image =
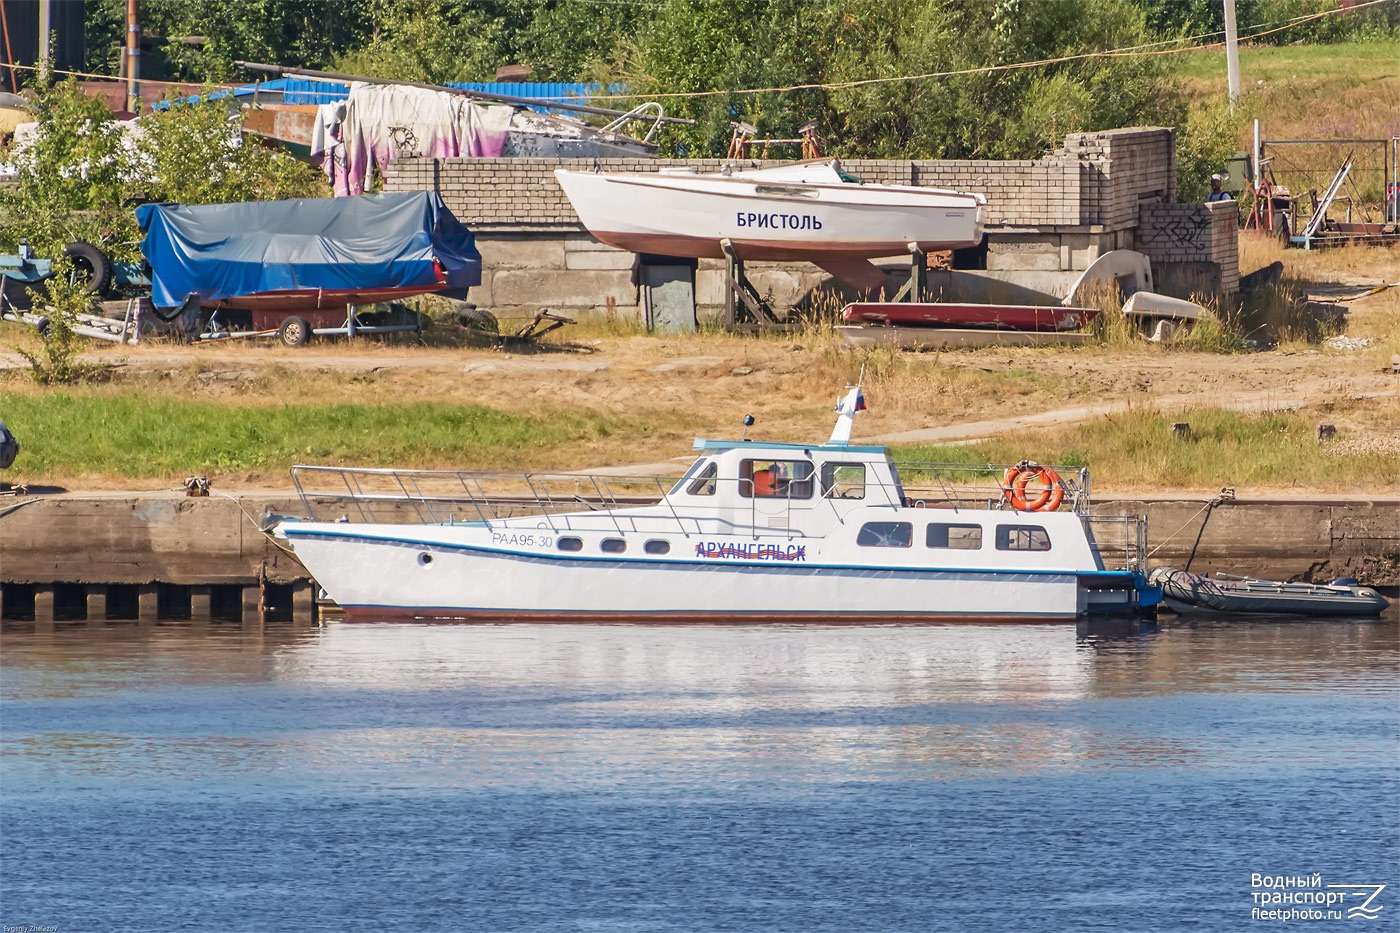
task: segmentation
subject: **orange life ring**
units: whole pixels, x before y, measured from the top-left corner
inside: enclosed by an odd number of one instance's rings
[[[1013,485],[1012,503],[1016,508],[1026,511],[1056,511],[1064,499],[1064,488],[1059,476],[1050,468],[1032,464],[1028,469],[1022,470]],[[1027,488],[1033,479],[1038,477],[1042,487],[1032,500],[1027,493]]]
[[[1065,488],[1061,479],[1053,469],[1028,461],[1006,470],[1003,483],[1008,501],[1017,511],[1056,511],[1062,503],[1065,495]],[[1032,480],[1038,477],[1041,485],[1040,491],[1032,498],[1028,495],[1027,489]]]
[[[1001,485],[1003,496],[1009,501],[1011,501],[1013,490],[1013,485],[1020,471],[1019,466],[1011,466],[1006,468]]]

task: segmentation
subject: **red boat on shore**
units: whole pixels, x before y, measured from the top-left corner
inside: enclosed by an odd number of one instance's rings
[[[1024,331],[1064,331],[1081,329],[1101,312],[1095,308],[993,304],[857,302],[848,305],[841,311],[842,318],[846,323],[917,327],[991,328]]]

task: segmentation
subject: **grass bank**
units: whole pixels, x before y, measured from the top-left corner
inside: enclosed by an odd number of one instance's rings
[[[1254,119],[1259,119],[1265,140],[1386,139],[1400,134],[1400,57],[1395,40],[1375,39],[1332,44],[1241,47],[1240,52],[1241,97],[1229,122],[1238,150],[1251,151]],[[1348,154],[1354,154],[1355,162],[1349,181],[1367,202],[1378,207],[1384,192],[1384,145],[1344,143],[1267,147],[1276,179],[1299,196],[1312,189],[1323,191]],[[1180,57],[1176,80],[1189,107],[1199,114],[1221,107],[1228,94],[1224,48],[1194,52]]]
[[[1259,117],[1269,139],[1312,139],[1335,136],[1377,138],[1400,135],[1400,112],[1394,105],[1400,97],[1400,58],[1395,40],[1378,39],[1332,44],[1269,46],[1243,46],[1239,52],[1242,96],[1238,110],[1247,122]],[[1178,57],[1178,85],[1194,107],[1226,98],[1228,87],[1224,48],[1193,52]]]
[[[602,417],[559,412],[522,416],[480,406],[432,403],[251,405],[146,397],[117,392],[73,390],[31,395],[9,395],[4,399],[5,421],[22,441],[25,473],[32,479],[100,477],[179,479],[191,473],[269,472],[283,476],[294,463],[331,463],[420,467],[503,468],[533,466],[550,459],[554,449],[573,443],[606,440],[612,428]]]
[[[1013,463],[1025,458],[1070,467],[1090,466],[1097,484],[1114,488],[1211,490],[1224,486],[1310,489],[1320,491],[1372,488],[1377,493],[1392,491],[1392,478],[1400,472],[1400,438],[1382,439],[1370,433],[1340,429],[1334,438],[1324,443],[1317,438],[1317,419],[1294,413],[1247,414],[1209,407],[1168,412],[1148,408],[1097,419],[1077,427],[1031,431],[968,445],[900,447],[896,453],[897,459],[965,464]],[[1190,424],[1189,437],[1180,437],[1171,430],[1174,423]]]

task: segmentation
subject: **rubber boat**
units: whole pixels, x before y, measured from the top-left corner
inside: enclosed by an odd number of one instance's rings
[[[1321,616],[1378,616],[1389,606],[1389,601],[1372,588],[1361,585],[1352,578],[1341,578],[1326,584],[1289,583],[1218,573],[1212,576],[1168,568],[1156,568],[1151,572],[1150,580],[1163,589],[1165,605],[1178,612],[1189,613],[1203,612],[1272,614],[1295,614]]]
[[[976,246],[983,238],[983,196],[927,187],[852,182],[835,160],[806,162],[758,170],[700,174],[689,168],[640,173],[592,173],[557,169],[554,174],[584,226],[601,242],[631,252],[690,258],[724,258],[724,242],[743,260],[810,261],[858,287],[882,286],[885,277],[867,259],[908,254],[912,245],[926,251]]]
[[[842,319],[848,323],[920,327],[968,327],[1047,332],[1076,330],[1085,326],[1100,313],[1099,309],[1074,307],[958,303],[916,303],[859,302],[848,304],[841,312]]]
[[[866,406],[858,386],[839,400],[836,428],[825,444],[696,439],[697,459],[679,480],[534,473],[522,475],[307,467],[294,467],[293,478],[311,520],[281,519],[271,528],[351,619],[576,622],[1074,622],[1088,615],[1150,615],[1161,595],[1136,568],[1145,539],[1139,519],[1111,519],[1130,546],[1100,549],[1088,505],[1087,470],[1063,478],[1054,469],[1026,462],[1002,472],[979,468],[963,486],[930,465],[897,470],[886,447],[851,445],[853,415]],[[315,520],[327,503],[341,520]]]

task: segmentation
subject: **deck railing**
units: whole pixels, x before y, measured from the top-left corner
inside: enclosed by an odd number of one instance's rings
[[[716,520],[716,510],[680,513],[665,495],[682,478],[656,475],[632,476],[575,473],[463,471],[314,466],[294,466],[291,476],[308,518],[323,521],[442,524],[497,521],[534,515],[553,529],[607,526],[619,532],[638,529],[635,518],[618,514],[617,509],[665,503],[666,512],[647,521],[647,531],[663,522],[680,534],[697,534]],[[868,501],[902,502],[909,507],[934,509],[1011,509],[1003,484],[1005,467],[935,463],[897,463],[901,488],[885,490],[867,473],[862,497]],[[1097,544],[1107,567],[1137,569],[1146,553],[1145,523],[1137,516],[1090,516],[1088,471],[1055,468],[1065,487],[1062,508],[1079,514]],[[792,504],[803,500],[753,496],[747,487],[745,497],[730,497],[745,504],[722,517],[736,533],[801,534],[800,517],[813,514],[810,508],[793,509]],[[560,518],[589,512],[590,519]],[[748,480],[731,478],[720,482],[746,484]]]

